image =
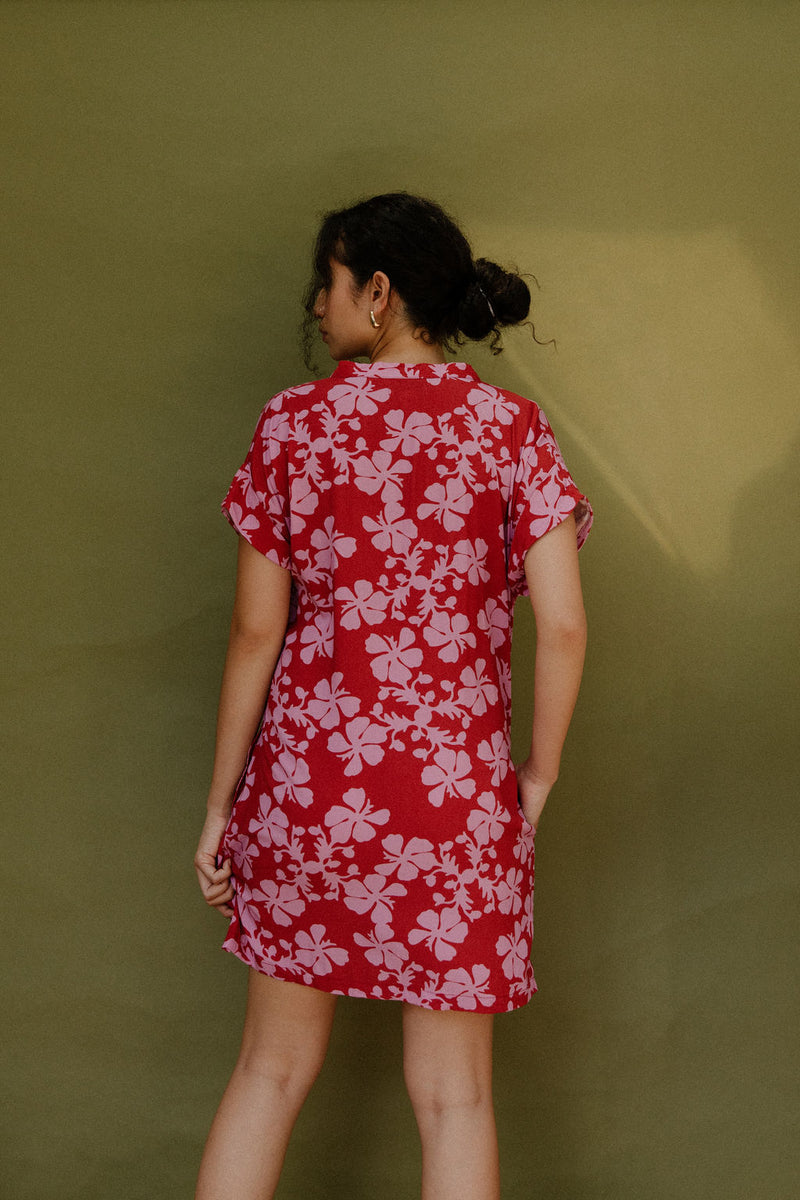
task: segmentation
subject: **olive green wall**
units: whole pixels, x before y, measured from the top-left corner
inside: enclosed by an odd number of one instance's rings
[[[4,595],[8,738],[6,864],[4,1194],[17,1200],[162,1200],[190,1196],[202,1142],[237,1045],[245,970],[218,950],[224,922],[202,906],[190,866],[207,780],[236,546],[217,508],[267,395],[305,376],[295,333],[310,241],[319,211],[375,191],[401,187],[437,196],[463,221],[478,250],[537,273],[536,326],[558,351],[515,333],[501,359],[471,355],[479,370],[540,400],[598,517],[582,559],[592,637],[586,679],[562,775],[539,835],[535,959],[541,993],[524,1012],[497,1021],[499,1115],[507,1200],[790,1200],[796,1193],[794,869],[797,856],[797,682],[800,95],[800,5],[775,3],[293,2],[34,3],[0,4],[6,242],[5,495]],[[297,1130],[280,1198],[413,1198],[419,1169],[413,1124],[401,1085],[397,1007],[356,1001],[341,1003],[330,1060]],[[524,613],[517,648],[517,735],[528,718],[531,629]]]

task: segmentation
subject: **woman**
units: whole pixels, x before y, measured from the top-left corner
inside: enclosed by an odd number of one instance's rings
[[[576,552],[591,522],[591,509],[569,476],[544,416],[532,402],[482,383],[470,366],[446,362],[445,349],[464,338],[498,340],[498,329],[527,319],[531,297],[522,279],[483,259],[474,262],[466,239],[438,205],[401,193],[380,196],[327,216],[319,233],[307,310],[337,366],[331,378],[283,391],[268,404],[222,508],[240,535],[236,599],[221,694],[213,778],[195,864],[205,899],[231,920],[225,946],[251,967],[242,1051],[210,1131],[196,1193],[198,1200],[256,1200],[273,1196],[293,1123],[325,1057],[337,994],[402,1001],[405,1078],[421,1135],[423,1200],[492,1200],[500,1194],[491,1091],[492,1014],[525,1005],[536,988],[530,964],[534,832],[553,782],[579,687],[586,635]],[[536,617],[535,706],[530,756],[514,770],[509,753],[510,643],[513,600],[527,589]]]

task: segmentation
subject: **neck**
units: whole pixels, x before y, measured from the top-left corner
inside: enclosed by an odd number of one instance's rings
[[[427,363],[443,363],[447,361],[442,346],[438,343],[427,343],[419,333],[408,331],[388,331],[379,330],[369,352],[370,362],[406,363],[412,365]]]

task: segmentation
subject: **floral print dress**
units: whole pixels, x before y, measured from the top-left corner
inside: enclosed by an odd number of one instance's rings
[[[473,368],[463,364],[338,364],[331,378],[288,389],[269,401],[222,507],[231,523],[254,547],[293,574],[290,620],[261,725],[239,784],[219,854],[233,860],[234,915],[223,947],[263,973],[342,995],[397,999],[435,1009],[497,1012],[522,1006],[536,989],[532,968],[534,831],[522,815],[509,748],[511,623],[514,599],[526,590],[522,559],[533,542],[575,511],[580,546],[591,524],[591,509],[569,475],[549,426],[535,403],[481,382]]]

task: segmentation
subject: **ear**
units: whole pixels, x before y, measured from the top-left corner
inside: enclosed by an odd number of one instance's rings
[[[373,276],[368,286],[371,307],[377,316],[384,312],[388,304],[391,291],[391,284],[387,275],[381,271],[376,271]]]

